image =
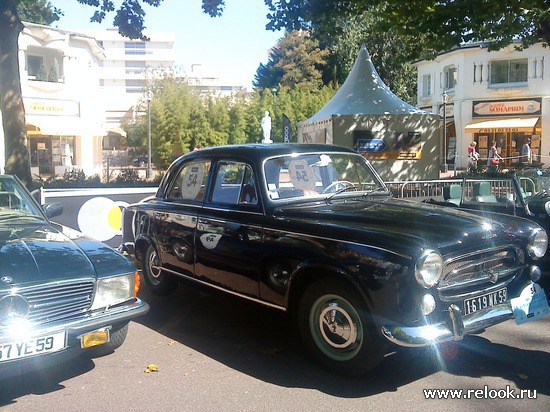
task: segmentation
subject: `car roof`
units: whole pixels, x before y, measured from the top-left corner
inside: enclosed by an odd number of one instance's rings
[[[258,160],[264,158],[300,152],[344,152],[357,153],[351,149],[341,146],[325,144],[318,144],[280,143],[258,143],[254,144],[249,144],[218,146],[196,150],[184,155],[185,158],[211,156],[232,156],[245,157],[251,160]]]

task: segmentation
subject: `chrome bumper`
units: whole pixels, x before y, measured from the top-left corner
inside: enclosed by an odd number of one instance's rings
[[[382,326],[381,331],[383,335],[391,342],[401,346],[412,347],[419,347],[431,345],[453,340],[457,341],[462,339],[464,335],[478,331],[490,326],[497,324],[514,317],[512,309],[509,303],[506,303],[482,310],[471,315],[464,319],[460,310],[457,305],[451,304],[447,310],[449,315],[448,321],[439,324],[415,326],[410,327],[396,326]]]

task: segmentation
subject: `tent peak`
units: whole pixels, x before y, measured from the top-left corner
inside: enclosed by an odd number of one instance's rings
[[[426,113],[421,110],[405,102],[395,95],[387,86],[380,77],[374,66],[366,46],[363,44],[360,49],[353,66],[344,83],[328,103],[316,114],[309,119],[309,121],[334,115],[380,115],[384,114],[397,115],[395,114],[405,115],[415,113]]]

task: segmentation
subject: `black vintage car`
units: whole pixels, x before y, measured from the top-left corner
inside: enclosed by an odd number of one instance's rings
[[[337,146],[308,144],[258,144],[209,148],[184,155],[171,165],[155,196],[129,207],[125,212],[123,236],[126,248],[141,261],[144,280],[155,293],[164,294],[172,292],[180,278],[192,281],[287,312],[295,317],[305,346],[312,355],[329,369],[350,375],[362,373],[374,367],[387,352],[389,343],[405,346],[427,346],[460,339],[465,335],[513,318],[520,323],[543,316],[549,311],[545,292],[535,283],[541,274],[535,262],[547,252],[547,234],[542,228],[530,220],[507,216],[498,220],[483,219],[463,211],[393,198],[369,162],[352,150]]]
[[[84,351],[96,355],[112,352],[124,342],[131,319],[147,312],[148,305],[136,297],[140,279],[136,269],[129,260],[104,244],[89,238],[79,232],[50,222],[48,218],[61,213],[60,205],[52,204],[43,209],[34,199],[15,176],[0,175],[0,378],[52,365]]]

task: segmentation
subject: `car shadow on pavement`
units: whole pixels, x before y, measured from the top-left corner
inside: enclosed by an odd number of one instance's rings
[[[24,374],[17,375],[6,378],[0,377],[0,407],[7,406],[15,402],[15,399],[28,395],[40,395],[49,393],[64,389],[64,387],[61,383],[74,377],[88,372],[96,367],[92,359],[84,354],[54,365],[42,369],[30,370]]]
[[[140,292],[142,298],[151,305],[150,312],[136,321],[190,348],[232,368],[260,380],[284,387],[312,388],[338,397],[355,398],[396,391],[400,387],[442,371],[453,375],[473,377],[494,376],[513,382],[521,389],[536,389],[539,394],[550,394],[550,386],[547,380],[547,370],[540,365],[550,365],[550,353],[533,350],[526,350],[492,342],[481,336],[467,336],[460,342],[447,348],[444,354],[425,348],[417,349],[399,348],[385,357],[379,366],[365,376],[354,379],[350,386],[350,379],[327,371],[311,361],[304,352],[287,316],[283,313],[232,297],[226,294],[205,292],[192,286],[183,285],[171,296],[157,296],[144,289]],[[453,360],[443,360],[453,354],[453,349],[459,349]],[[548,317],[544,321],[550,326]]]

